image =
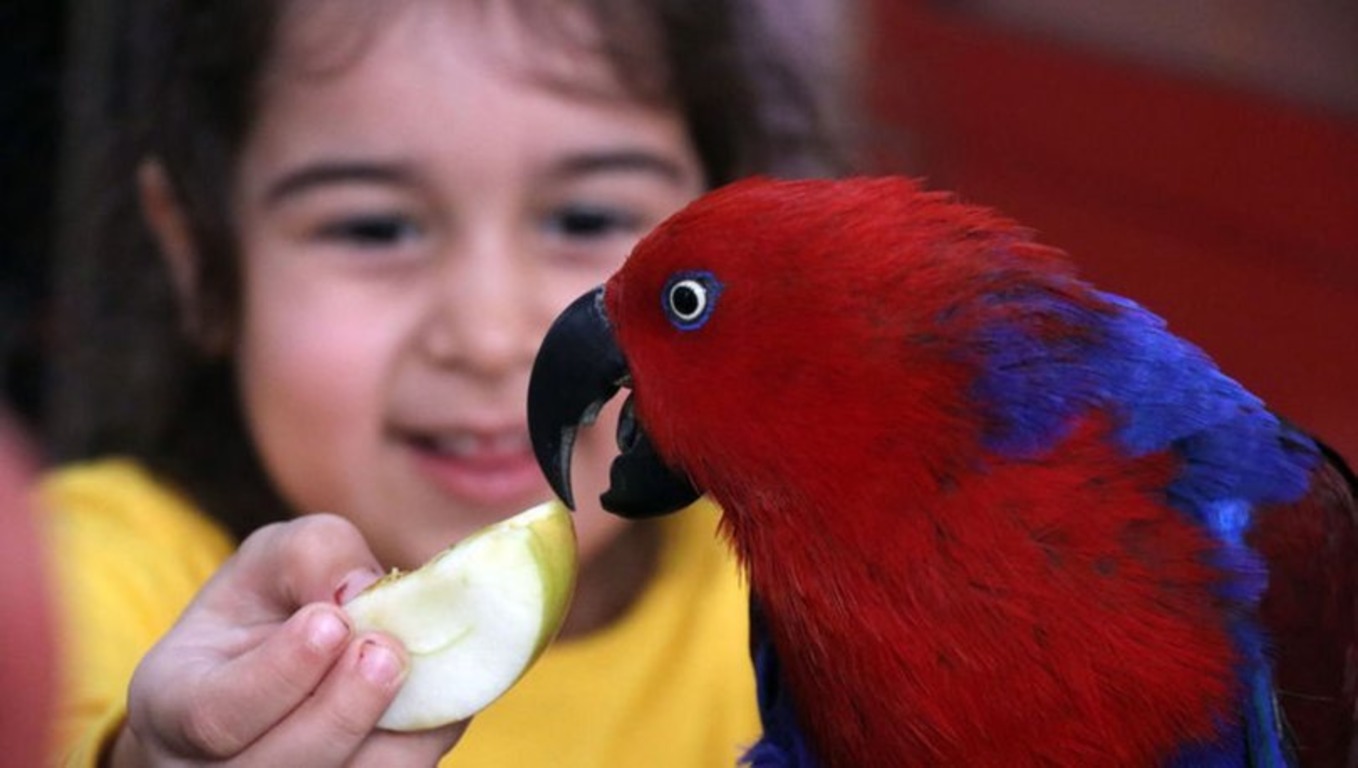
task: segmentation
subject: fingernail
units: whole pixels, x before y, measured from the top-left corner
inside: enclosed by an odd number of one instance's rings
[[[367,568],[360,568],[349,572],[343,577],[333,593],[334,602],[339,605],[343,605],[359,593],[383,576],[380,572]]]
[[[339,648],[347,639],[349,635],[349,627],[343,620],[333,613],[327,610],[316,611],[308,620],[307,633],[308,642],[315,648],[324,651],[333,651]]]
[[[372,641],[365,641],[361,647],[358,665],[360,673],[369,681],[375,684],[384,686],[396,681],[403,675],[404,671],[397,655],[390,649]]]

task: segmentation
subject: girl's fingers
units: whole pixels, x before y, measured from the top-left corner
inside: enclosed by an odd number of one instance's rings
[[[381,568],[358,529],[347,520],[331,514],[309,514],[291,521],[266,526],[246,539],[228,565],[229,572],[222,574],[224,584],[211,584],[204,591],[202,606],[226,623],[237,626],[245,623],[279,621],[305,604],[324,601],[338,603],[348,596],[357,582],[369,582],[381,575]]]
[[[323,682],[352,644],[352,630],[338,603],[380,574],[376,561],[356,527],[333,515],[312,515],[263,528],[251,535],[201,592],[179,622],[140,664],[129,691],[129,726],[157,753],[220,760],[238,756],[287,722],[299,710],[320,712],[333,718],[327,732],[351,732],[356,739],[367,732],[395,691],[395,681],[364,685],[360,680],[321,699],[333,703],[320,711],[314,707],[320,690],[334,687]],[[357,650],[342,678],[352,679],[359,669]],[[363,670],[382,667],[370,653]]]
[[[140,674],[133,679],[131,698],[155,702],[148,714],[153,728],[174,752],[220,759],[235,755],[269,731],[311,696],[348,644],[352,632],[342,612],[333,605],[318,603],[303,608],[252,648],[229,660],[215,659],[180,669],[179,679],[142,680]],[[157,693],[143,690],[154,684],[166,687]]]
[[[365,635],[352,642],[315,692],[281,723],[247,752],[249,760],[271,765],[320,766],[357,765],[359,756],[370,765],[431,765],[450,748],[462,729],[446,729],[420,734],[393,734],[374,730],[378,720],[400,687],[406,668],[406,658],[398,643],[381,635]]]

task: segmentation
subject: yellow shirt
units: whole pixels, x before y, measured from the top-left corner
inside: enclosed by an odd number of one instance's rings
[[[666,522],[666,543],[656,577],[625,616],[591,636],[555,644],[515,688],[477,717],[455,750],[439,764],[445,768],[481,766],[675,766],[730,766],[759,733],[752,673],[748,659],[746,595],[726,548],[715,536],[715,515],[710,508],[679,514]],[[93,766],[124,718],[126,692],[134,667],[236,546],[230,537],[185,498],[173,493],[131,462],[111,460],[59,470],[45,479],[40,491],[51,522],[50,533],[64,613],[63,686],[57,731],[59,752],[65,765]]]

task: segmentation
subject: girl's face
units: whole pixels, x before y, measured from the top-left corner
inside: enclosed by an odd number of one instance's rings
[[[301,512],[332,511],[355,521],[386,566],[412,567],[467,533],[549,497],[526,434],[525,390],[537,346],[557,312],[618,267],[638,236],[702,191],[702,172],[679,113],[630,101],[600,58],[543,41],[494,4],[408,3],[348,59],[343,49],[324,57],[327,26],[312,19],[286,24],[280,54],[265,84],[258,120],[244,148],[233,202],[239,226],[244,291],[236,352],[245,412],[265,463],[284,496]],[[575,461],[582,557],[598,552],[625,524],[596,507],[614,449],[614,413],[608,412],[577,443]]]

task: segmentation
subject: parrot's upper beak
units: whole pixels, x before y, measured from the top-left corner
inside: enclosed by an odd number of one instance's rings
[[[603,305],[602,286],[578,298],[556,319],[539,349],[529,383],[528,400],[528,426],[536,458],[554,491],[572,510],[575,506],[570,484],[571,453],[578,429],[593,422],[604,403],[631,380],[627,363],[616,341]],[[670,513],[692,503],[699,495],[683,474],[667,466],[660,458],[635,416],[630,398],[623,408],[618,427],[619,454],[610,470],[610,488],[600,497],[604,509],[628,518],[650,517]]]

